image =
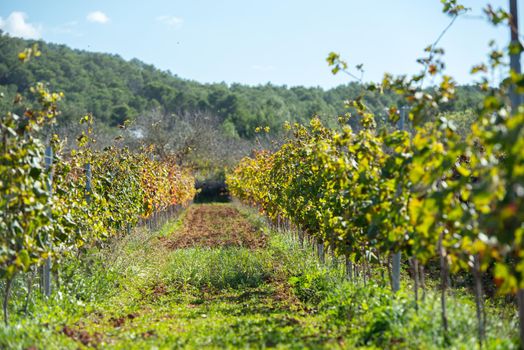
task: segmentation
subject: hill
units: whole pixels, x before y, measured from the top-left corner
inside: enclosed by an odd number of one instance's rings
[[[204,113],[214,116],[222,133],[230,136],[251,139],[257,126],[270,126],[272,130],[279,130],[284,121],[306,122],[314,115],[318,115],[325,121],[333,123],[337,115],[344,113],[343,101],[358,96],[362,91],[362,86],[354,82],[327,90],[317,87],[298,87],[277,86],[270,84],[255,86],[222,83],[204,84],[181,78],[168,71],[163,71],[136,59],[127,61],[117,55],[74,50],[66,46],[37,41],[43,56],[26,64],[21,64],[17,58],[19,52],[35,41],[13,38],[0,31],[0,92],[12,97],[17,92],[25,92],[30,85],[37,81],[49,82],[51,89],[65,92],[66,98],[62,106],[63,114],[61,120],[65,126],[86,113],[92,113],[101,127],[116,127],[128,119],[139,120],[153,111],[160,111],[167,115]],[[449,111],[462,111],[476,106],[482,97],[476,88],[469,86],[459,87],[458,99],[444,108]],[[389,95],[376,95],[368,93],[366,97],[371,109],[380,114],[385,107],[397,102],[396,97]],[[7,102],[12,100],[6,97],[0,107],[0,112],[7,110]]]

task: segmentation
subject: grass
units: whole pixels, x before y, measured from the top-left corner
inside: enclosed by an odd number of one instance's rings
[[[169,222],[156,232],[139,229],[101,250],[94,251],[80,260],[65,263],[61,288],[48,301],[36,294],[26,316],[18,312],[23,307],[23,288],[19,284],[12,305],[13,315],[10,327],[0,327],[0,348],[19,349],[74,349],[82,348],[135,349],[214,348],[343,349],[472,349],[476,348],[476,325],[473,297],[466,291],[454,290],[449,297],[449,314],[450,326],[449,343],[443,340],[440,324],[440,302],[437,291],[429,289],[426,299],[416,312],[408,279],[404,279],[402,291],[394,296],[379,276],[366,283],[345,281],[342,269],[320,264],[309,249],[301,249],[291,236],[269,230],[260,216],[248,209],[229,204],[205,204],[217,215],[224,211],[230,213],[220,221],[228,236],[240,234],[234,230],[250,227],[249,235],[256,233],[264,238],[264,245],[227,244],[210,247],[208,242],[196,241],[194,246],[174,250],[164,240],[187,230],[187,216]],[[489,306],[489,320],[487,349],[517,349],[517,333],[515,309],[509,306]],[[211,215],[201,223],[201,230],[211,226],[213,242],[224,242],[216,237],[217,228]]]

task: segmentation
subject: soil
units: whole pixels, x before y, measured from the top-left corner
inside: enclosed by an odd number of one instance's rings
[[[82,344],[86,346],[97,347],[102,340],[102,335],[96,332],[91,334],[84,330],[80,329],[76,329],[66,325],[62,329],[62,333],[71,338],[82,343]]]
[[[263,248],[266,242],[264,234],[250,223],[236,208],[230,206],[213,204],[204,204],[190,207],[184,219],[183,227],[172,235],[161,239],[164,244],[171,249],[179,249],[193,247],[222,247],[235,246],[253,249]]]

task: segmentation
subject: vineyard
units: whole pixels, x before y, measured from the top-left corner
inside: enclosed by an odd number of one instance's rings
[[[31,82],[29,90],[17,86],[0,91],[0,287],[2,289],[3,324],[0,325],[0,349],[172,349],[172,348],[278,348],[278,349],[524,349],[524,75],[519,62],[524,48],[519,40],[516,1],[510,0],[510,11],[486,5],[482,17],[492,25],[510,28],[511,42],[502,50],[492,41],[486,62],[474,66],[469,73],[476,80],[474,87],[463,88],[445,71],[444,50],[438,47],[448,29],[471,10],[453,0],[440,1],[450,23],[417,61],[423,69],[418,74],[396,76],[386,73],[381,81],[367,84],[357,74],[365,74],[361,64],[354,66],[357,75],[340,54],[330,53],[326,60],[333,74],[343,73],[360,83],[350,87],[362,91],[343,102],[345,113],[325,119],[319,112],[312,116],[309,123],[293,122],[306,116],[291,116],[292,105],[285,108],[276,99],[252,103],[248,109],[224,90],[240,93],[243,88],[233,85],[204,93],[185,91],[178,94],[168,82],[182,80],[170,73],[158,72],[136,60],[129,67],[114,57],[106,62],[119,62],[137,74],[96,88],[78,90],[72,102],[84,100],[77,94],[89,90],[89,101],[107,120],[102,124],[90,113],[82,113],[75,125],[61,125],[62,108],[68,92],[54,91],[53,83]],[[42,52],[37,42],[19,53],[14,68],[27,84]],[[460,90],[472,92],[469,105],[479,105],[454,114]],[[300,101],[301,108],[316,108],[295,88],[291,100]],[[274,89],[270,85],[253,91],[275,90],[286,96],[288,87]],[[110,109],[96,98],[104,101],[127,101]],[[78,68],[106,72],[94,63]],[[67,101],[68,119],[76,111],[74,103]],[[178,104],[191,105],[194,113],[183,113]],[[263,110],[263,118],[247,114],[246,110]],[[149,113],[128,119],[126,112]],[[287,115],[282,130],[272,130]],[[109,115],[118,119],[117,125],[109,125]],[[75,52],[78,67],[84,52]],[[98,23],[110,22],[98,12]],[[95,62],[104,56],[89,57],[86,62]],[[8,23],[0,17],[0,30]]]
[[[444,339],[448,339],[449,322],[446,310],[446,300],[450,274],[459,274],[465,271],[473,277],[479,345],[484,342],[487,319],[484,307],[483,275],[487,274],[496,286],[498,294],[516,296],[520,307],[521,331],[524,337],[524,262],[523,258],[524,180],[524,113],[516,97],[506,98],[522,92],[522,75],[514,71],[496,88],[490,87],[488,74],[481,79],[486,95],[477,120],[472,123],[470,132],[465,138],[457,134],[455,125],[444,117],[435,118],[435,107],[454,96],[455,84],[452,78],[440,73],[444,66],[441,57],[443,52],[434,46],[427,47],[428,57],[418,60],[426,67],[423,72],[410,78],[385,75],[381,84],[369,84],[368,89],[374,91],[393,91],[401,96],[406,103],[402,108],[390,107],[387,113],[396,129],[378,129],[375,115],[371,113],[362,98],[346,101],[347,107],[354,112],[339,117],[339,128],[328,128],[317,118],[312,119],[310,125],[286,125],[289,136],[275,151],[261,151],[242,160],[226,181],[233,195],[256,207],[275,223],[294,229],[302,245],[305,240],[313,240],[321,263],[325,261],[326,251],[345,260],[347,278],[370,277],[374,269],[387,271],[393,292],[399,291],[401,262],[409,263],[414,291],[414,301],[417,308],[420,295],[424,296],[425,267],[438,265],[440,271],[441,319]],[[503,53],[494,49],[488,63],[473,67],[472,74],[480,74],[495,70],[500,66]],[[349,68],[339,55],[332,53],[327,59],[334,73]],[[420,82],[427,76],[439,76],[440,84],[431,91],[420,89]],[[450,1],[444,10],[455,16],[467,9]],[[358,118],[360,127],[354,130],[348,124],[350,118]],[[501,21],[500,13],[488,12],[495,24]],[[510,47],[510,56],[522,50],[522,46]]]
[[[48,91],[40,82],[30,89],[38,103],[36,107],[24,106],[24,116],[9,113],[1,118],[0,125],[3,149],[0,157],[1,223],[0,277],[5,283],[5,292],[3,307],[5,324],[8,324],[9,297],[13,280],[18,273],[30,273],[37,267],[43,268],[41,285],[43,292],[49,296],[51,292],[51,272],[59,273],[61,259],[77,256],[88,249],[125,232],[140,223],[147,223],[176,207],[185,206],[195,196],[194,179],[190,172],[177,166],[174,159],[156,159],[151,149],[144,149],[140,152],[133,152],[117,145],[100,150],[92,149],[92,118],[89,114],[80,120],[86,130],[77,138],[77,147],[68,152],[63,149],[63,142],[55,135],[48,139],[46,146],[39,136],[45,128],[52,128],[59,113],[58,104],[63,94]],[[24,61],[40,54],[35,46],[19,54],[20,60]],[[24,103],[23,98],[18,96],[15,105]],[[27,299],[32,291],[29,287]]]

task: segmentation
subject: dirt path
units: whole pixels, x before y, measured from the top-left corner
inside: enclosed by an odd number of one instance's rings
[[[217,247],[238,246],[252,249],[263,248],[266,242],[264,234],[243,217],[237,208],[227,205],[213,204],[215,205],[204,204],[190,207],[185,215],[182,229],[176,232],[171,236],[164,238],[163,241],[170,249],[179,249],[191,247]]]

